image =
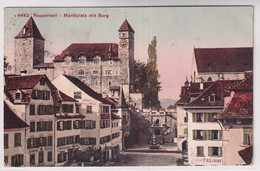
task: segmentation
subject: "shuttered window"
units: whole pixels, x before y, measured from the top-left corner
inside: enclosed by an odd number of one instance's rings
[[[253,128],[243,128],[243,144],[246,145],[252,145],[253,143]]]
[[[217,156],[221,157],[222,155],[222,147],[208,147],[208,156]]]
[[[197,156],[200,157],[204,157],[204,147],[202,146],[198,146],[197,149]]]

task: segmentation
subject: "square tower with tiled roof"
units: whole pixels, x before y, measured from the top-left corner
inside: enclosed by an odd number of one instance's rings
[[[38,65],[44,63],[44,40],[45,40],[42,36],[35,23],[32,17],[31,17],[23,27],[21,31],[19,33],[15,38],[15,74],[19,74],[22,72],[29,74],[33,74],[34,73],[34,69],[33,68]]]

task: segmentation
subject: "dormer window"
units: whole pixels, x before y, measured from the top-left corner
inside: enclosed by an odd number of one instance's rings
[[[24,27],[23,30],[23,34],[27,34],[26,33],[28,29],[29,28]]]
[[[21,98],[21,93],[19,92],[18,91],[15,95],[15,99],[20,100]]]
[[[83,55],[79,57],[79,65],[84,65],[85,63],[85,57]]]
[[[70,56],[66,56],[65,58],[64,56],[65,64],[66,65],[70,65],[71,61],[71,57]]]
[[[40,80],[40,85],[45,85],[45,80],[43,79]]]
[[[209,97],[209,101],[211,102],[215,102],[215,94],[211,94]]]

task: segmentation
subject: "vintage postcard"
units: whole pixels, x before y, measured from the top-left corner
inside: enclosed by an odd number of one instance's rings
[[[254,10],[253,6],[156,6],[152,7],[87,7],[83,8],[61,7],[6,7],[4,11],[4,79],[3,106],[4,110],[3,149],[3,167],[44,167],[157,166],[236,166],[253,165],[253,28]]]

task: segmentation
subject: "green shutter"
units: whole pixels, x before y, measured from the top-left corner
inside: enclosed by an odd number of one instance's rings
[[[208,122],[208,113],[204,113],[203,116],[204,114],[204,122]]]
[[[197,130],[193,130],[193,140],[196,140],[197,138]]]
[[[223,134],[222,130],[219,130],[219,140],[222,140]]]
[[[196,113],[192,113],[193,122],[196,122]]]
[[[222,155],[222,147],[219,147],[219,153],[218,153],[221,158]]]
[[[249,142],[251,146],[253,143],[253,128],[248,128],[249,130],[248,129],[249,134],[249,138],[250,142]]]
[[[208,147],[208,156],[212,156],[212,147]]]

